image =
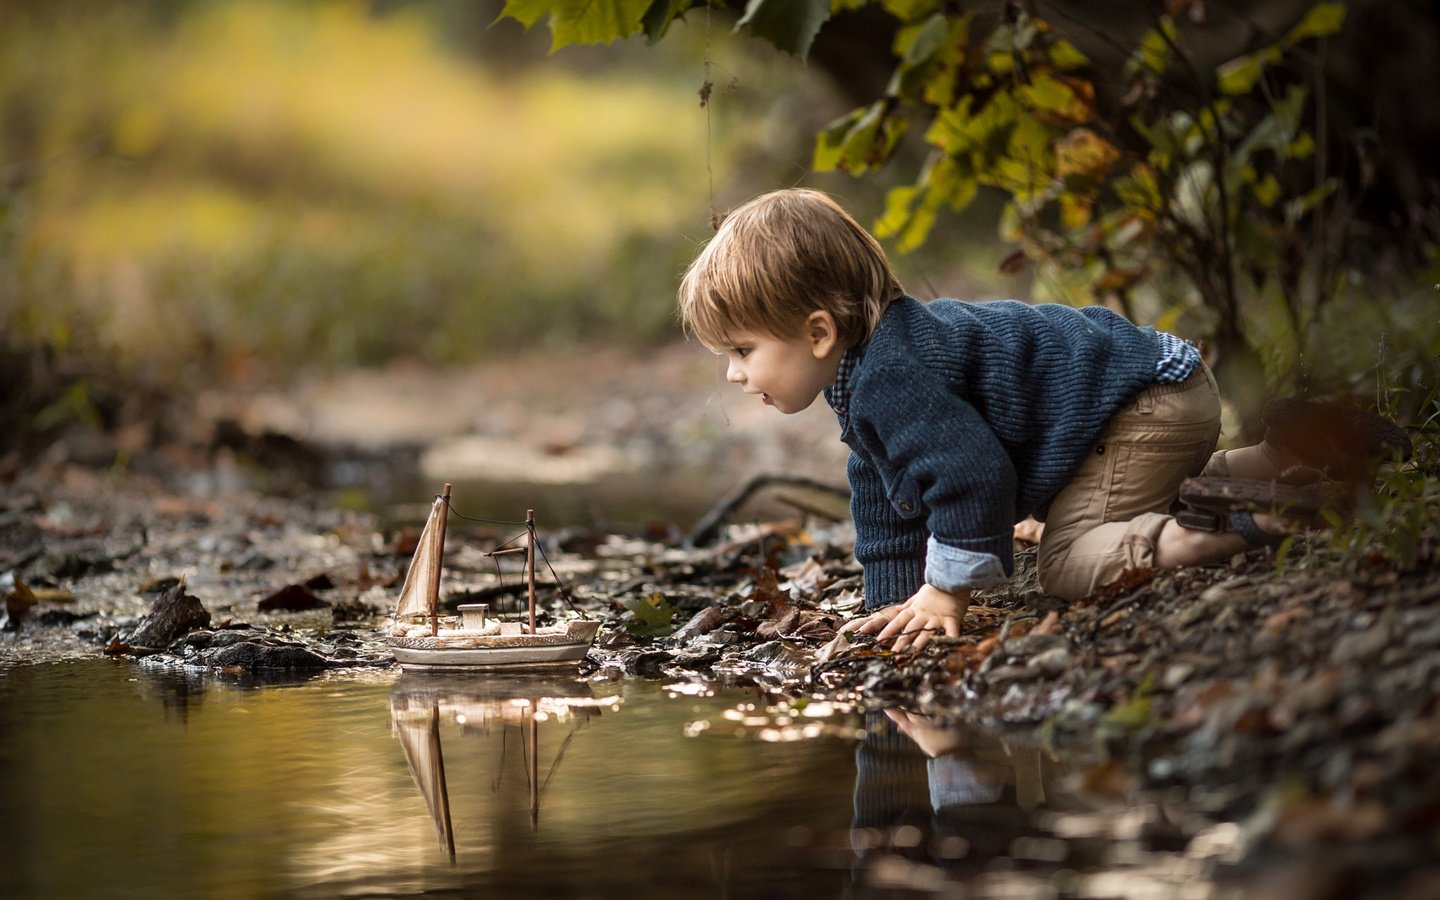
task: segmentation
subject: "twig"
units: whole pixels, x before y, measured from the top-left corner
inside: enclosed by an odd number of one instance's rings
[[[695,525],[685,542],[690,546],[699,546],[713,541],[726,520],[754,494],[772,485],[781,485],[817,491],[844,498],[850,497],[848,489],[802,477],[761,474],[753,477],[718,503]]]

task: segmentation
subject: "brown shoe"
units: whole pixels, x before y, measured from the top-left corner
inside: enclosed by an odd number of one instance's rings
[[[1412,452],[1412,443],[1405,431],[1391,419],[1353,406],[1295,398],[1284,398],[1267,402],[1261,418],[1267,427],[1266,442],[1294,456],[1307,466],[1323,471],[1327,476],[1336,480],[1353,482],[1370,479],[1379,463],[1389,460],[1407,460]]]

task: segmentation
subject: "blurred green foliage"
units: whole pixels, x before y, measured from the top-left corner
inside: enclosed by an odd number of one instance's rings
[[[1163,4],[980,4],[911,0],[618,0],[579,6],[560,0],[507,0],[505,12],[531,24],[547,17],[555,44],[601,42],[640,32],[659,42],[677,21],[731,7],[738,13],[735,29],[803,58],[823,41],[831,24],[862,13],[893,28],[862,49],[890,63],[890,81],[817,132],[812,168],[885,180],[886,202],[873,230],[905,252],[932,243],[942,220],[977,208],[1017,250],[1000,268],[1037,272],[1032,298],[1111,305],[1136,320],[1210,343],[1224,367],[1220,375],[1247,419],[1264,391],[1355,389],[1375,366],[1374,349],[1386,333],[1412,336],[1389,360],[1419,383],[1435,376],[1440,322],[1415,307],[1436,302],[1425,259],[1433,259],[1440,208],[1432,160],[1384,139],[1395,131],[1374,102],[1341,99],[1344,68],[1397,55],[1363,34],[1348,42],[1351,13],[1371,24],[1421,24],[1422,9],[1312,0],[1239,5],[1186,0]],[[1421,184],[1376,210],[1377,171],[1386,170],[1386,185]],[[1386,72],[1391,80],[1430,71],[1422,50]],[[1416,47],[1433,46],[1434,32],[1412,27]]]
[[[563,64],[545,63],[544,37],[495,20],[499,4],[223,2],[17,3],[0,10],[0,328],[10,340],[38,342],[64,353],[96,353],[172,377],[270,377],[310,367],[373,364],[403,356],[444,364],[525,347],[565,346],[580,340],[619,340],[641,345],[671,335],[674,283],[706,231],[709,162],[743,152],[759,139],[738,102],[736,125],[712,136],[696,96],[701,74],[698,32],[653,50],[637,42]],[[756,62],[760,70],[794,63],[771,51]]]

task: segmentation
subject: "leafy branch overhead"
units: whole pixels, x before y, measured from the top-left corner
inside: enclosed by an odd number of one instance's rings
[[[1261,302],[1277,309],[1296,357],[1321,306],[1340,285],[1348,218],[1365,186],[1362,143],[1311,131],[1324,125],[1324,41],[1340,31],[1348,13],[1343,2],[1315,2],[1283,30],[1272,30],[1227,7],[1201,0],[1172,0],[1092,13],[1044,3],[969,4],[926,0],[748,0],[734,27],[804,58],[827,20],[870,6],[894,18],[893,72],[883,93],[827,125],[816,138],[813,169],[868,177],[893,163],[913,169],[905,184],[891,188],[875,231],[907,251],[924,244],[940,216],[965,211],[984,188],[1004,197],[999,233],[1066,286],[1067,300],[1113,303],[1135,316],[1131,303],[1147,288],[1175,316],[1192,311],[1224,352],[1255,343],[1242,310]],[[508,0],[503,13],[530,25],[547,16],[556,48],[573,42],[600,43],[637,34],[659,41],[680,15],[704,8],[702,0]],[[1139,18],[1145,23],[1130,40],[1110,24]],[[1325,153],[1337,142],[1348,156]]]

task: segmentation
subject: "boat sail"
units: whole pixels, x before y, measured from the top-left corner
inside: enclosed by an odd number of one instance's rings
[[[413,715],[403,716],[397,713],[395,704],[392,699],[392,724],[398,736],[413,778],[420,789],[425,805],[435,825],[437,837],[453,863],[456,857],[454,834],[440,738],[440,713],[438,701],[432,705],[425,716]]]
[[[439,610],[439,592],[444,556],[446,528],[452,485],[448,483],[434,501],[401,590],[388,640],[393,654],[404,670],[515,670],[577,666],[584,657],[599,630],[600,621],[575,618],[550,627],[537,627],[535,566],[537,548],[533,510],[527,510],[524,547],[492,551],[491,555],[524,553],[527,584],[528,624],[489,618],[486,604],[460,605],[458,620],[445,621]]]

